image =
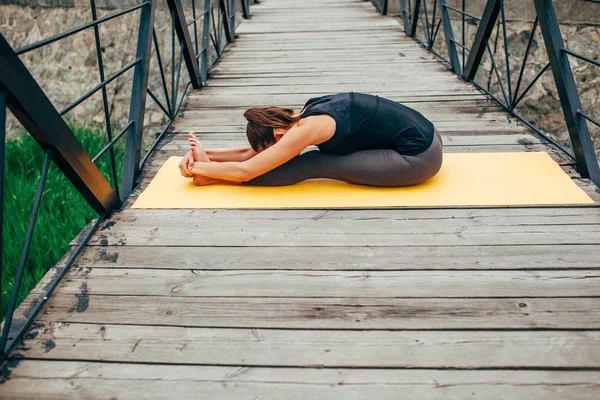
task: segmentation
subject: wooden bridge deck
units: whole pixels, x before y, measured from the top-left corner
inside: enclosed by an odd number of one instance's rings
[[[49,302],[15,354],[0,388],[0,398],[57,398],[364,399],[429,399],[468,398],[503,399],[597,399],[600,391],[600,210],[595,207],[544,207],[341,210],[123,210],[102,225]],[[167,158],[185,151],[185,131],[194,130],[208,147],[245,144],[243,111],[254,104],[300,107],[311,96],[350,90],[377,94],[411,105],[433,120],[445,138],[445,152],[546,151],[562,164],[568,160],[510,117],[478,90],[454,76],[435,57],[403,34],[395,19],[377,14],[371,3],[358,0],[266,0],[253,7],[253,18],[237,28],[240,36],[215,67],[207,88],[192,93],[172,132],[147,166],[137,195]],[[595,187],[564,166],[582,188],[599,201]],[[35,291],[20,311],[35,301]]]

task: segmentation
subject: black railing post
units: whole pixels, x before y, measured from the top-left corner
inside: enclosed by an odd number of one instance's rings
[[[0,89],[0,294],[2,293],[3,283],[2,277],[3,275],[3,222],[4,190],[4,177],[5,155],[6,118],[6,95],[4,91]]]
[[[379,0],[378,3],[378,11],[383,15],[387,15],[388,5],[388,0]]]
[[[5,90],[7,105],[14,115],[41,146],[44,150],[55,149],[53,159],[55,163],[98,214],[105,213],[110,214],[114,208],[118,208],[121,204],[116,193],[93,162],[81,144],[61,117],[48,98],[3,36],[0,33],[0,90]]]
[[[487,49],[488,41],[499,15],[501,8],[502,0],[488,0],[485,7],[484,12],[466,63],[463,73],[463,79],[467,81],[472,81],[476,74],[484,54]]]
[[[235,32],[235,24],[236,4],[236,0],[230,0],[229,13],[231,34],[234,41],[238,36]]]
[[[586,120],[578,113],[582,107],[568,58],[564,50],[564,45],[553,5],[551,0],[533,0],[536,10],[540,26],[561,104],[576,160],[578,172],[585,178],[591,178],[596,185],[600,185],[600,170]]]
[[[227,43],[231,43],[234,39],[231,32],[230,21],[230,19],[227,12],[227,7],[225,1],[226,0],[219,0],[219,5],[221,17],[221,21],[222,21]]]
[[[250,13],[249,0],[241,0],[242,2],[243,15],[244,19],[249,19],[253,16]]]
[[[410,19],[410,14],[407,8],[407,5],[406,0],[400,0],[401,11],[403,19],[403,23],[405,32],[408,36],[409,31]]]
[[[408,36],[413,37],[415,37],[417,29],[420,10],[420,5],[421,1],[419,0],[414,0],[413,4],[411,17],[410,20],[410,30],[409,28]]]
[[[452,27],[450,19],[446,5],[446,0],[439,0],[442,19],[446,40],[452,71],[460,77],[462,74],[461,70],[461,66],[456,48]]]
[[[189,33],[187,23],[181,2],[181,0],[167,0],[167,3],[172,15],[175,28],[183,53],[183,55],[193,88],[198,89],[202,87],[202,81],[201,79],[194,49]]]
[[[129,131],[127,137],[121,189],[121,200],[125,201],[133,189],[135,181],[140,173],[139,169],[140,153],[142,141],[145,109],[152,41],[152,36],[157,0],[151,0],[151,3],[141,9],[136,58],[143,60],[135,66],[130,104],[129,120],[134,122]]]
[[[200,73],[203,87],[207,82],[209,55],[209,43],[211,15],[210,11],[211,5],[211,0],[204,0],[204,15],[203,20],[202,39],[201,43],[202,49],[200,65]]]

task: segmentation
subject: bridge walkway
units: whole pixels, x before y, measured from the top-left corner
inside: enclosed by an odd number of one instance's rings
[[[600,288],[599,282],[600,212],[592,206],[459,208],[262,210],[142,210],[128,208],[165,160],[186,150],[185,134],[192,129],[207,147],[245,145],[243,110],[256,105],[290,106],[298,111],[310,96],[351,90],[377,94],[410,105],[432,119],[444,137],[445,152],[548,152],[593,199],[600,202],[595,186],[577,174],[558,150],[508,115],[484,93],[457,78],[437,58],[402,33],[398,20],[377,13],[371,3],[358,0],[265,0],[252,8],[253,17],[238,27],[239,36],[212,70],[207,88],[191,92],[173,129],[146,165],[141,184],[123,210],[104,222],[44,309],[11,363],[10,378],[0,388],[2,398],[145,398],[426,399],[471,398],[501,399],[597,399],[600,376]]]

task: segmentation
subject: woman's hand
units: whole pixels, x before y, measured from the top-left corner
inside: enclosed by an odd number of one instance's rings
[[[194,175],[191,171],[191,170],[194,165],[195,160],[194,159],[192,151],[190,150],[185,154],[180,163],[179,166],[182,176],[189,178],[193,177]]]

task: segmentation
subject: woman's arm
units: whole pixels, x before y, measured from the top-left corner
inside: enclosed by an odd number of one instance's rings
[[[276,143],[245,161],[239,162],[221,162],[217,163],[195,162],[193,167],[190,172],[196,174],[223,180],[238,182],[245,182],[265,173],[283,164],[298,155],[308,146],[317,143],[317,134],[311,124],[305,124],[301,126],[297,125],[289,129],[287,133]]]
[[[250,146],[246,148],[229,148],[205,149],[206,154],[212,162],[240,161],[245,161],[257,154]],[[192,169],[194,161],[194,157],[191,150],[185,154],[180,163],[179,166],[181,173],[184,177],[193,177],[193,173],[188,171]]]
[[[258,153],[250,147],[239,147],[237,148],[220,148],[212,149],[206,148],[205,150],[207,154],[211,161],[218,162],[222,162],[233,161],[242,162],[247,160],[251,158]]]

